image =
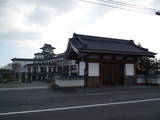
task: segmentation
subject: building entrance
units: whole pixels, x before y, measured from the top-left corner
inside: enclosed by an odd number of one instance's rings
[[[104,85],[124,85],[124,73],[123,64],[102,64],[100,70],[101,70],[101,74],[102,78],[103,78],[101,83]]]

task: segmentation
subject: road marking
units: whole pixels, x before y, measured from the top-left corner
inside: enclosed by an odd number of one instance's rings
[[[0,88],[0,91],[4,91],[13,90],[27,90],[40,89],[45,89],[50,87],[47,86],[42,86],[38,87],[17,87],[13,88],[15,87],[9,88]]]
[[[105,106],[118,105],[127,104],[136,103],[147,102],[156,101],[160,101],[160,98],[156,98],[152,99],[148,99],[140,100],[127,101],[119,102],[109,103],[95,104],[88,105],[74,106],[69,107],[55,108],[45,109],[37,110],[23,111],[12,112],[0,113],[0,116],[9,115],[21,114],[32,113],[44,112],[53,111],[67,110],[74,109],[85,108],[96,107]]]

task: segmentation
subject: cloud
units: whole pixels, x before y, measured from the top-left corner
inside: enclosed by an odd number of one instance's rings
[[[122,38],[133,38],[140,40],[146,39],[153,36],[155,40],[157,36],[153,33],[151,29],[147,33],[142,35],[144,29],[147,24],[150,28],[154,29],[154,28],[158,22],[153,20],[147,21],[151,18],[155,19],[155,17],[143,17],[141,13],[138,17],[131,12],[128,12],[123,10],[106,7],[87,3],[76,0],[0,0],[0,42],[1,48],[5,50],[8,55],[8,59],[12,57],[28,57],[33,56],[34,53],[39,51],[39,49],[44,43],[48,43],[53,45],[56,49],[56,53],[64,52],[66,48],[68,40],[74,32],[84,34]],[[151,6],[151,1],[156,5],[160,2],[157,0],[141,0],[125,0],[125,2],[136,4],[142,6]],[[13,51],[10,55],[8,48],[3,45],[4,44],[12,47]],[[155,22],[153,28],[151,24],[149,25],[150,22]],[[145,42],[144,45],[148,44],[149,46],[149,42]],[[138,23],[142,21],[142,24]],[[143,25],[140,29],[140,25]],[[152,32],[152,34],[148,35]],[[158,29],[157,32],[158,35]],[[139,13],[134,13],[135,14]]]
[[[11,0],[0,0],[0,8],[2,8],[3,6],[3,8],[7,6],[10,1]]]
[[[42,24],[49,23],[52,18],[55,17],[55,13],[54,9],[49,8],[45,7],[46,8],[42,7],[44,8],[40,7],[42,8],[38,7],[34,9],[31,14],[30,14],[25,18],[29,21],[26,22],[37,24]]]
[[[44,6],[51,7],[60,12],[62,12],[67,13],[68,11],[73,9],[76,5],[76,4],[75,0],[36,0],[36,4],[39,6]]]
[[[29,0],[29,1],[27,0],[22,1],[26,3],[29,5],[33,5],[33,10],[26,16],[27,22],[35,24],[46,25],[46,23],[52,22],[52,20],[59,16],[67,14],[72,11],[77,7],[77,2],[74,0]]]
[[[31,5],[35,5],[37,8],[37,6],[40,7],[45,7],[52,8],[59,12],[59,13],[64,12],[64,13],[68,12],[74,8],[76,6],[77,2],[74,0],[19,0],[19,2],[23,2],[23,3]]]
[[[22,40],[37,40],[40,36],[39,37],[39,33],[35,32],[23,31],[12,31],[14,30],[10,31],[11,30],[4,32],[0,32],[0,40],[3,41],[10,41],[10,40],[14,41],[15,39],[15,41]]]
[[[152,5],[154,9],[159,9],[160,11],[160,1],[158,0],[152,0],[151,3],[151,7]]]

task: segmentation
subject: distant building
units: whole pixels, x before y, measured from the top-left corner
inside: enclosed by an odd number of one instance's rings
[[[69,61],[65,59],[65,53],[60,54],[56,54],[52,51],[56,48],[53,47],[49,44],[43,44],[45,45],[41,48],[39,49],[42,49],[42,52],[33,54],[36,56],[32,59],[24,58],[13,58],[12,61],[13,61],[12,66],[13,66],[12,68],[17,74],[17,79],[20,81],[26,81],[39,80],[50,81],[54,80],[54,76],[57,75],[65,75],[69,76],[73,75],[77,75],[77,65],[76,65],[74,60],[71,60]]]
[[[20,82],[24,81],[23,82],[25,81],[25,77],[27,73],[26,72],[26,65],[34,63],[34,59],[24,58],[15,58],[11,59],[12,61],[12,70],[14,71],[15,75],[15,79],[19,81]]]
[[[6,65],[1,68],[0,69],[12,70],[12,63],[10,63]]]

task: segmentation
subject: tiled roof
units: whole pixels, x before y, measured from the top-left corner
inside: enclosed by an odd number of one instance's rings
[[[112,38],[102,37],[92,36],[77,34],[74,33],[73,36],[74,37],[70,39],[70,43],[76,48],[80,51],[95,52],[109,53],[122,54],[140,55],[153,56],[156,54],[157,53],[155,53],[148,51],[148,49],[143,48],[135,44],[133,40],[127,40]]]
[[[43,53],[36,53],[33,55],[43,55]]]
[[[31,63],[33,64],[28,64],[25,66],[44,66],[49,65],[53,66],[55,64],[43,63]]]
[[[10,60],[14,61],[34,61],[34,59],[24,58],[14,58]]]
[[[48,60],[59,58],[64,58],[66,54],[65,55],[65,51],[64,53],[56,54],[52,57],[47,59]]]
[[[51,46],[53,45],[49,44],[43,44],[45,45],[41,48],[39,49],[43,49],[47,48],[51,49],[55,49],[56,48]]]

